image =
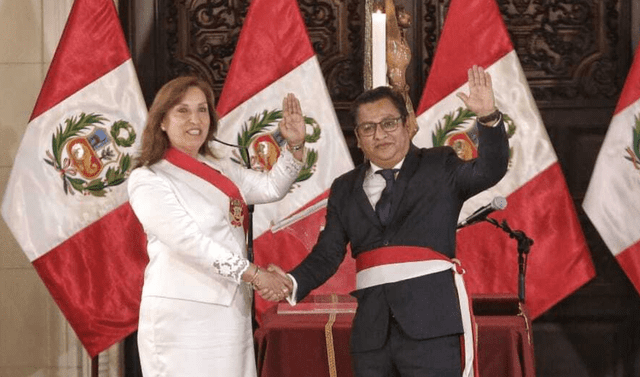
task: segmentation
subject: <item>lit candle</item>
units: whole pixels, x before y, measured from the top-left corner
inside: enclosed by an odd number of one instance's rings
[[[372,88],[374,88],[387,85],[386,52],[386,14],[378,11],[372,14],[372,31],[371,35],[372,51],[371,61],[372,67]]]

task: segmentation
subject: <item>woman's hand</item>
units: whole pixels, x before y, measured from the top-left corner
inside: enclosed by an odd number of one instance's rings
[[[279,124],[279,129],[282,136],[286,139],[289,149],[298,160],[302,160],[306,129],[299,100],[290,92],[283,100],[283,117]]]
[[[289,295],[293,288],[293,283],[285,274],[281,274],[271,268],[267,270],[260,269],[252,284],[254,288],[263,299],[270,301],[280,301]]]

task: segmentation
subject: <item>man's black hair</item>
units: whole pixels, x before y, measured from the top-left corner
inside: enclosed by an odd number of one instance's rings
[[[394,104],[401,116],[403,122],[407,120],[408,112],[404,99],[402,95],[388,86],[381,86],[362,93],[355,99],[351,106],[350,115],[354,127],[357,127],[357,121],[358,111],[361,105],[375,102],[379,100],[387,98]]]

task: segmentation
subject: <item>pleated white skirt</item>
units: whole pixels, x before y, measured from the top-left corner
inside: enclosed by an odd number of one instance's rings
[[[256,370],[251,322],[251,308],[252,292],[249,286],[242,284],[230,307],[213,304],[160,297],[142,297],[138,333],[138,345],[141,364],[144,377],[180,377],[184,376],[195,377],[201,376],[256,377]]]

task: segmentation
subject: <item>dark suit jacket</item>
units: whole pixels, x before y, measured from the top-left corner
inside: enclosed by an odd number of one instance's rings
[[[363,182],[370,163],[364,163],[336,179],[332,185],[327,207],[326,225],[312,251],[291,273],[298,283],[297,301],[302,299],[334,274],[343,260],[349,242],[354,257],[363,252],[388,245],[407,245],[428,247],[451,258],[455,256],[456,228],[460,210],[466,199],[496,184],[506,173],[508,162],[508,142],[502,123],[492,128],[479,125],[479,143],[478,158],[470,161],[460,160],[451,147],[420,149],[412,145],[397,177],[394,194],[391,224],[383,228],[363,189]],[[353,325],[351,343],[352,353],[380,348],[385,342],[390,312],[411,338],[424,339],[463,332],[459,307],[452,272],[444,272],[359,290],[352,294],[358,298],[358,306]]]

